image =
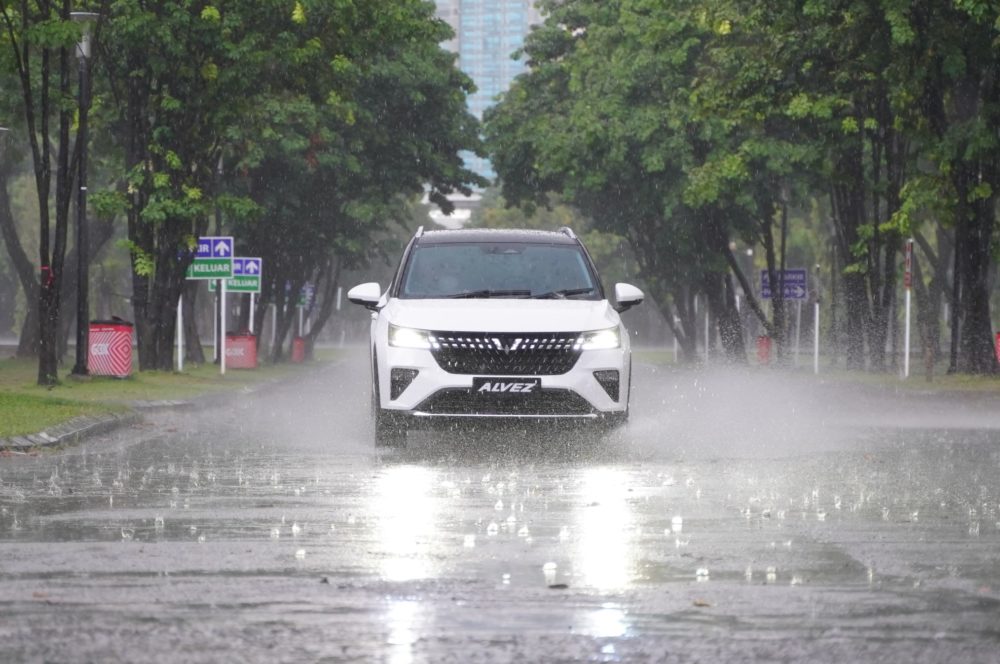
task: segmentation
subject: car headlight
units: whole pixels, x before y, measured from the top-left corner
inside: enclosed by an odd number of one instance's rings
[[[577,339],[576,346],[582,350],[599,350],[620,348],[621,344],[620,334],[618,326],[610,328],[582,333]]]
[[[395,347],[419,349],[431,349],[431,341],[429,332],[424,330],[402,327],[390,324],[388,332],[388,341],[389,345]]]

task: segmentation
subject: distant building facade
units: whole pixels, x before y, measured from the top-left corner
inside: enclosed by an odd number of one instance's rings
[[[510,55],[522,46],[531,26],[542,21],[542,16],[534,6],[533,0],[436,0],[437,15],[450,24],[455,33],[455,38],[443,44],[445,48],[458,54],[458,66],[474,80],[478,91],[469,97],[469,109],[480,120],[485,110],[495,102],[498,95],[507,90],[514,78],[526,69],[523,60],[513,60]],[[470,154],[465,156],[468,168],[491,180],[495,175],[489,161]]]

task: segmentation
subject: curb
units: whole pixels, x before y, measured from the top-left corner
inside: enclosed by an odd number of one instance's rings
[[[140,416],[137,411],[130,411],[120,414],[111,413],[95,416],[83,416],[75,417],[38,433],[6,438],[0,438],[0,449],[12,451],[24,451],[41,447],[51,447],[78,442],[85,437],[107,432],[138,420]]]

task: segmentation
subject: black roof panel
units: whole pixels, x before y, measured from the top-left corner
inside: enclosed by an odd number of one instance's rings
[[[562,232],[525,229],[459,229],[457,230],[433,230],[427,231],[416,240],[418,244],[472,243],[484,242],[517,242],[547,244],[576,244],[577,240]]]

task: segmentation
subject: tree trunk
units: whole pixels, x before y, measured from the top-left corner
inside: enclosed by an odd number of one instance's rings
[[[989,300],[988,273],[992,261],[991,250],[993,228],[996,222],[995,211],[995,196],[989,196],[969,206],[970,214],[966,221],[965,248],[964,252],[961,306],[964,320],[961,342],[960,371],[973,374],[995,374],[998,367],[994,349]]]
[[[205,358],[199,333],[196,316],[196,305],[200,281],[192,280],[185,283],[182,303],[185,361],[197,364],[205,364]]]

